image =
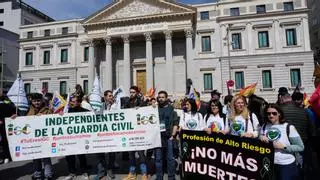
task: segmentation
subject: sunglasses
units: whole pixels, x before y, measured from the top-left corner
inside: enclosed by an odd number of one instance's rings
[[[267,112],[268,117],[269,116],[274,115],[272,116],[277,116],[278,114],[278,112]]]

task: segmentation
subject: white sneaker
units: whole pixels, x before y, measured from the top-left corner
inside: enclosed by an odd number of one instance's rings
[[[75,180],[76,179],[76,175],[72,173],[71,172],[68,176],[63,179],[64,180]]]
[[[84,173],[81,175],[81,179],[84,180],[90,180],[88,173]]]
[[[4,161],[4,164],[6,164],[10,162],[10,161],[7,157]]]

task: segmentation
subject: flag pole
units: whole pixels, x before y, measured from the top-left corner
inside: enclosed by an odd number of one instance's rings
[[[20,97],[19,95],[20,93],[20,81],[21,75],[19,71],[18,76],[19,82],[18,91],[17,97],[18,95],[17,99],[16,112],[17,115],[18,113],[18,109]]]

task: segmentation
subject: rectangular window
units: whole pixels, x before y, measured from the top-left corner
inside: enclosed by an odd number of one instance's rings
[[[297,45],[296,30],[297,29],[286,29],[286,38],[287,46],[290,46]]]
[[[31,84],[29,83],[25,83],[24,86],[25,92],[26,94],[30,94],[31,90]]]
[[[236,89],[240,89],[244,88],[245,84],[244,83],[244,72],[242,71],[238,72],[235,72],[235,85]]]
[[[263,32],[258,32],[258,38],[259,48],[269,47],[269,42],[268,31],[261,31]]]
[[[262,80],[263,88],[272,88],[272,83],[271,70],[263,70],[262,73]]]
[[[240,11],[238,7],[236,8],[230,8],[230,16],[239,16],[240,15]]]
[[[67,82],[65,81],[61,81],[60,84],[60,93],[59,91],[60,95],[63,95],[67,94]]]
[[[204,76],[204,90],[212,90],[213,89],[212,80],[212,73],[205,73]]]
[[[257,5],[256,8],[257,14],[262,14],[266,13],[266,6],[264,5]]]
[[[42,82],[42,91],[46,91],[47,92],[49,87],[48,82]]]
[[[64,35],[68,34],[68,27],[63,27],[62,30],[62,34]]]
[[[201,20],[205,20],[209,19],[209,11],[203,11],[205,12],[200,12],[200,18]]]
[[[33,52],[27,52],[25,58],[25,65],[28,65],[26,66],[31,65],[33,64]]]
[[[235,49],[242,49],[241,37],[241,33],[235,33],[233,34],[232,35],[232,48]]]
[[[68,62],[68,49],[61,49],[61,63],[65,63]]]
[[[84,94],[87,95],[88,93],[88,80],[84,80],[83,83]]]
[[[0,13],[4,13],[4,9],[0,9]]]
[[[203,36],[202,39],[202,52],[212,51],[211,50],[211,40],[210,36]]]
[[[44,51],[43,62],[43,64],[50,64],[50,51]]]
[[[29,31],[31,32],[27,32],[27,38],[33,38],[33,31]]]
[[[294,7],[293,2],[285,2],[283,3],[284,9],[284,11],[293,11],[294,9]]]
[[[300,69],[291,69],[290,71],[291,83],[291,87],[296,87],[300,82],[301,84],[301,78]]]
[[[89,47],[84,47],[84,62],[88,62],[89,58]]]
[[[2,21],[0,21],[0,26],[3,26],[4,24],[4,22]]]
[[[44,36],[47,37],[45,36],[50,36],[50,29],[46,29],[44,32]]]

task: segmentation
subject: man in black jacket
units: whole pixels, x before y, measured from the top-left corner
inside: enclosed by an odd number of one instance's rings
[[[5,118],[10,117],[14,114],[16,110],[14,104],[8,100],[6,96],[2,95],[0,97],[0,145],[2,148],[2,152],[0,155],[0,164],[4,163],[8,163],[11,159],[8,144],[8,142],[5,129]]]
[[[72,180],[76,178],[76,156],[79,158],[80,163],[80,167],[82,171],[82,178],[88,180],[89,180],[88,171],[88,167],[86,158],[87,157],[83,154],[79,155],[75,155],[66,156],[66,159],[68,167],[69,175],[64,179],[67,180]],[[86,109],[81,107],[81,104],[82,100],[79,96],[75,96],[71,98],[70,102],[70,106],[68,110],[68,113],[86,112],[90,111]]]
[[[132,86],[130,89],[130,97],[126,104],[125,104],[124,108],[132,108],[144,106],[144,103],[141,96],[139,96],[139,90],[137,86]],[[129,172],[128,176],[123,179],[124,180],[135,180],[136,178],[136,166],[135,151],[131,151],[133,152],[129,152],[129,157],[130,163]],[[146,180],[148,179],[147,172],[146,157],[144,153],[144,151],[138,151],[140,162],[140,169],[142,176],[141,180]]]
[[[179,124],[179,120],[177,114],[174,110],[173,106],[169,104],[168,99],[168,95],[166,91],[160,91],[158,94],[159,112],[160,125],[161,137],[162,147],[158,148],[156,148],[154,152],[155,156],[156,174],[156,179],[159,180],[163,180],[163,158],[167,159],[168,180],[174,180],[175,178],[175,162],[173,154],[173,142],[176,137],[177,131]]]

